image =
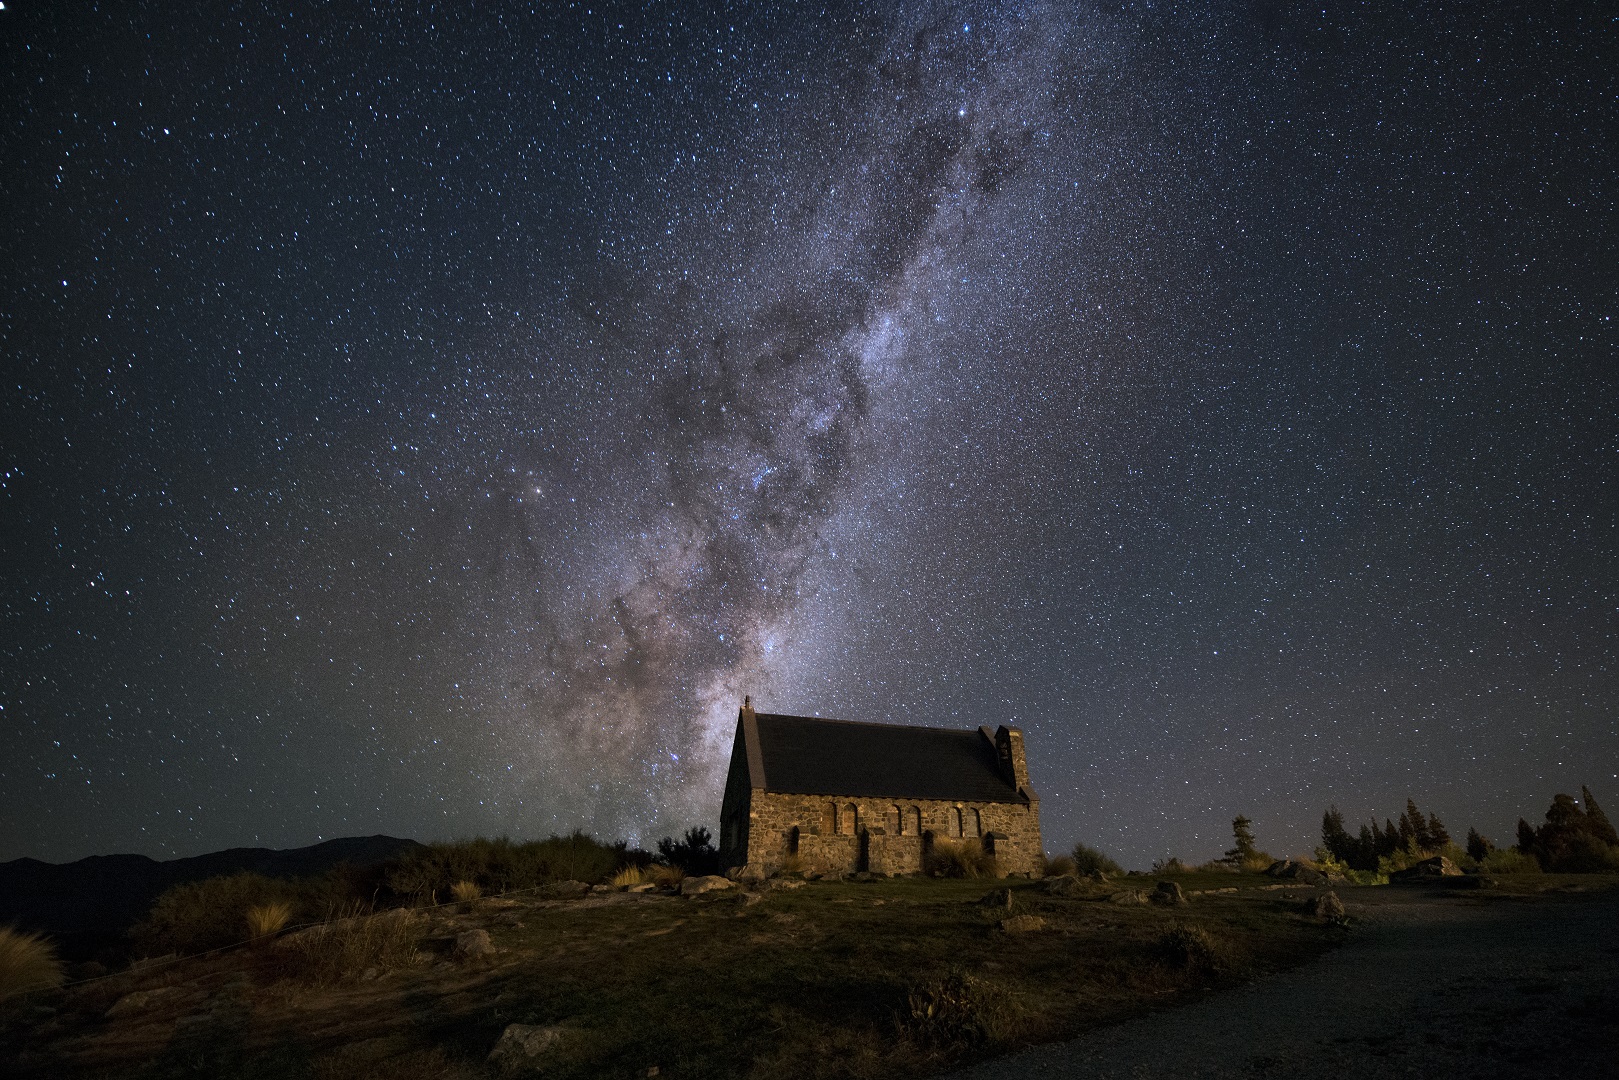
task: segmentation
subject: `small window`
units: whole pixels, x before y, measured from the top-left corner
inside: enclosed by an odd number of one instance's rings
[[[919,807],[915,806],[908,809],[908,815],[910,824],[908,832],[912,835],[920,835],[922,831],[921,820],[921,811]]]
[[[858,830],[858,810],[855,804],[849,803],[844,806],[842,818],[839,822],[839,832],[848,835],[854,835]]]
[[[905,827],[903,809],[896,805],[891,807],[887,814],[886,828],[895,835],[903,835]]]
[[[799,851],[800,833],[799,827],[795,825],[789,829],[787,837],[787,854],[792,855],[797,855]]]
[[[979,810],[975,809],[970,811],[970,816],[973,836],[983,836],[981,815]]]
[[[948,812],[948,816],[949,832],[951,836],[959,838],[963,835],[963,817],[961,807],[953,807]]]
[[[836,808],[835,804],[830,802],[823,807],[822,815],[821,830],[821,835],[831,835],[837,831]]]

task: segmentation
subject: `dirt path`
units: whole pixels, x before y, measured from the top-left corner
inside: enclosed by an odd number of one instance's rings
[[[1443,895],[1382,888],[1344,897],[1361,928],[1343,948],[1304,968],[1207,1000],[1154,1015],[1068,1043],[1035,1048],[952,1075],[959,1080],[1026,1080],[1031,1077],[1119,1080],[1146,1078],[1393,1078],[1619,1077],[1619,894],[1521,899],[1469,894]]]

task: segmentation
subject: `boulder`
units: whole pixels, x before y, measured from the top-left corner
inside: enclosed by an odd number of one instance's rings
[[[1329,890],[1313,897],[1306,901],[1305,910],[1310,916],[1326,920],[1343,918],[1345,914],[1345,908],[1341,900],[1335,892]]]
[[[1463,872],[1450,860],[1444,856],[1434,856],[1404,869],[1389,874],[1390,883],[1403,882],[1426,881],[1444,877],[1452,877],[1461,876]]]
[[[1149,902],[1149,893],[1145,890],[1125,890],[1113,894],[1110,898],[1111,903],[1122,905],[1130,905],[1145,904]]]
[[[650,882],[645,882],[638,884],[629,886],[625,892],[636,894],[642,894],[656,891],[658,887],[656,883]]]
[[[542,897],[550,899],[576,899],[584,896],[591,891],[591,886],[584,882],[573,880],[566,880],[545,887],[538,892]]]
[[[1040,884],[1040,890],[1048,895],[1063,897],[1072,897],[1086,895],[1089,890],[1086,884],[1076,875],[1063,875],[1044,879]]]
[[[110,1007],[105,1015],[109,1018],[146,1009],[156,1002],[175,995],[178,989],[172,985],[147,990],[132,992],[121,997]]]
[[[454,950],[457,959],[472,959],[489,955],[495,951],[487,930],[478,929],[461,932],[457,935]]]
[[[563,1037],[563,1030],[558,1025],[527,1025],[514,1023],[507,1026],[488,1056],[490,1061],[510,1065],[528,1065],[558,1043]]]
[[[998,923],[999,929],[1007,933],[1020,933],[1036,931],[1044,928],[1046,922],[1041,916],[1029,914],[1009,916]]]
[[[1285,859],[1275,862],[1264,873],[1271,877],[1296,881],[1302,884],[1317,886],[1328,885],[1327,875],[1320,871],[1303,863],[1290,859]]]
[[[711,876],[689,877],[682,880],[679,891],[682,896],[692,897],[718,891],[732,889],[736,887],[735,883],[722,876],[712,875]]]
[[[1149,898],[1152,903],[1169,906],[1187,903],[1187,899],[1178,884],[1172,881],[1159,881]]]
[[[977,902],[983,906],[995,908],[1010,909],[1013,904],[1013,895],[1011,890],[1007,888],[1001,888],[990,891]]]

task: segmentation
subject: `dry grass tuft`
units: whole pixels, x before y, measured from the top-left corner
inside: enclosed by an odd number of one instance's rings
[[[277,933],[287,925],[292,915],[291,905],[285,902],[274,901],[269,903],[251,906],[247,910],[245,915],[249,936],[256,939]]]
[[[646,879],[657,885],[667,887],[678,887],[686,876],[685,870],[677,866],[654,864],[646,869]]]
[[[1159,955],[1169,966],[1186,971],[1200,973],[1213,972],[1221,966],[1220,952],[1213,939],[1203,927],[1189,924],[1176,924],[1160,936],[1156,944]]]
[[[956,841],[945,839],[936,839],[928,853],[923,867],[927,874],[938,877],[976,879],[981,878],[995,878],[1000,876],[994,857],[983,850],[982,845],[977,840]]]
[[[1058,856],[1054,858],[1046,857],[1043,861],[1041,877],[1057,877],[1071,875],[1076,873],[1076,865],[1073,859],[1067,856]]]
[[[924,982],[911,989],[907,996],[907,1013],[902,1023],[919,1043],[937,1050],[955,1050],[1005,1043],[1019,1035],[1019,1015],[1004,991],[967,972],[955,971],[943,977]]]
[[[38,933],[22,932],[10,927],[0,927],[0,1000],[28,992],[59,987],[64,979],[62,966],[50,941]]]
[[[418,948],[427,932],[421,917],[406,909],[391,909],[382,912],[339,919],[283,939],[297,959],[298,974],[311,983],[330,984],[357,979],[369,969],[387,970],[411,965],[419,958]]]
[[[782,876],[794,876],[803,875],[808,865],[800,855],[793,853],[785,856],[781,861],[778,873]]]
[[[647,879],[641,867],[631,864],[623,867],[609,880],[609,884],[618,888],[627,888],[641,884]]]
[[[461,880],[452,885],[450,891],[455,901],[460,902],[469,902],[480,898],[483,894],[482,888],[474,882],[466,880]]]

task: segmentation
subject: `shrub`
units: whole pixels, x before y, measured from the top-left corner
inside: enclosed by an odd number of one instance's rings
[[[956,841],[947,839],[935,839],[924,858],[924,873],[937,877],[973,879],[1000,876],[994,856],[986,852],[977,840]]]
[[[37,990],[50,989],[60,986],[64,978],[62,966],[50,941],[40,934],[20,931],[11,927],[0,927],[0,1000]]]
[[[921,1044],[940,1050],[975,1047],[1005,1042],[1017,1035],[1019,1015],[1004,992],[968,972],[957,971],[917,985],[908,992],[904,1025]]]
[[[251,906],[247,910],[245,916],[249,938],[255,939],[265,937],[276,933],[286,926],[291,919],[292,909],[291,905],[281,900],[269,903]]]
[[[529,889],[564,880],[579,880],[594,884],[604,882],[627,862],[639,862],[644,853],[632,852],[625,843],[605,844],[578,830],[567,836],[551,836],[547,840],[516,843],[507,838],[479,838],[449,843],[435,843],[413,850],[387,864],[384,876],[388,888],[399,896],[428,900],[464,881],[478,885],[483,891],[499,893],[519,889]]]
[[[1073,859],[1067,856],[1059,856],[1055,858],[1045,857],[1042,861],[1042,877],[1056,877],[1070,875],[1076,873],[1076,865]]]
[[[1212,938],[1202,927],[1189,924],[1176,924],[1159,937],[1155,950],[1163,961],[1173,968],[1195,972],[1213,972],[1219,965],[1219,952]]]
[[[1169,857],[1157,860],[1152,865],[1152,872],[1156,874],[1177,873],[1188,872],[1188,867],[1176,856]]]
[[[308,981],[318,984],[329,984],[358,978],[371,968],[386,969],[405,966],[418,960],[418,947],[427,933],[423,920],[413,912],[403,909],[392,909],[377,913],[359,913],[346,916],[282,939],[293,955],[298,973]]]
[[[1568,837],[1552,852],[1549,870],[1560,873],[1619,873],[1619,848],[1608,845],[1589,833],[1577,833]]]
[[[1537,874],[1541,873],[1541,866],[1534,856],[1520,851],[1515,848],[1496,849],[1487,854],[1480,864],[1481,869],[1486,873],[1504,875]]]
[[[670,837],[666,837],[658,842],[657,847],[660,859],[666,864],[679,867],[691,876],[715,875],[720,872],[719,851],[713,846],[711,832],[704,826],[694,826],[688,829],[682,840],[677,841]]]
[[[234,944],[243,940],[242,914],[251,908],[294,903],[297,888],[290,883],[246,872],[173,886],[159,895],[149,913],[130,930],[130,937],[138,951],[150,956],[172,953],[191,954]]]
[[[483,889],[476,883],[471,881],[463,880],[455,883],[451,888],[451,895],[455,901],[464,903],[479,899],[483,894]]]
[[[1107,855],[1082,843],[1077,843],[1072,850],[1071,856],[1077,873],[1086,874],[1097,872],[1115,875],[1123,872],[1119,864]]]
[[[612,886],[620,888],[626,888],[643,883],[645,875],[641,867],[631,864],[620,869],[609,881]]]

